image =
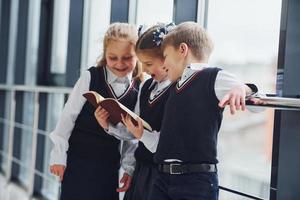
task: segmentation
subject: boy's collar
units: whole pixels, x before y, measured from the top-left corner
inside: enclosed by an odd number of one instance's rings
[[[200,69],[209,67],[208,63],[193,63],[189,64],[186,68],[189,68],[193,70],[199,70]]]
[[[178,81],[180,82],[180,84],[190,77],[193,73],[194,71],[201,70],[204,68],[205,68],[209,67],[208,63],[190,63],[184,70],[181,76]]]
[[[132,79],[132,72],[131,72],[124,77],[121,77],[123,78],[117,76],[107,67],[105,67],[107,72],[107,81],[110,85],[111,84],[118,81],[126,83],[131,83]]]
[[[160,82],[159,82],[154,79],[153,80],[149,87],[150,88],[154,85],[156,84],[156,86],[158,89],[163,88],[170,84],[172,82],[168,79],[164,80]]]

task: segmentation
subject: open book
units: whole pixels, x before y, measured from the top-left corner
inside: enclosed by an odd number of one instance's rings
[[[128,115],[127,114],[131,116],[131,121],[132,119],[133,124],[138,125],[137,119],[141,120],[144,127],[150,131],[152,131],[152,129],[150,125],[145,121],[137,115],[122,104],[115,99],[111,98],[105,98],[98,93],[94,91],[89,91],[82,95],[87,99],[88,103],[89,101],[96,109],[99,105],[102,107],[109,113],[109,121],[114,125],[118,124],[116,123],[122,122],[121,114],[124,116]]]

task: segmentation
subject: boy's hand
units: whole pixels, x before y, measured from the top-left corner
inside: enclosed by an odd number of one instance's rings
[[[245,102],[246,92],[247,86],[243,85],[241,86],[239,86],[232,89],[227,93],[219,103],[219,107],[223,108],[227,105],[229,104],[231,114],[235,114],[236,110],[240,110],[240,109],[244,111],[245,109]]]
[[[102,128],[107,129],[108,129],[109,125],[108,119],[109,115],[109,113],[103,108],[99,106],[96,110],[95,109],[94,115],[97,121],[100,125]]]
[[[123,192],[127,191],[131,184],[132,178],[130,175],[125,172],[124,172],[123,176],[120,181],[121,185],[122,183],[123,185],[124,186],[117,188],[117,192]]]
[[[140,139],[142,136],[144,128],[143,127],[142,122],[139,118],[138,120],[137,118],[138,126],[136,126],[132,123],[131,118],[131,116],[130,115],[126,115],[125,118],[122,114],[122,121],[127,128],[129,132],[130,132],[138,139]]]
[[[266,104],[265,101],[262,100],[257,98],[250,98],[250,101],[255,105],[262,105]]]
[[[56,165],[51,165],[50,168],[50,172],[54,175],[58,176],[60,179],[61,182],[63,179],[63,177],[65,169],[66,166],[64,165],[58,165],[54,164]]]

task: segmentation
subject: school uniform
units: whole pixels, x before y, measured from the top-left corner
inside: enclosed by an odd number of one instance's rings
[[[169,98],[165,106],[165,111],[160,134],[156,135],[156,144],[150,141],[150,134],[147,135],[147,140],[144,139],[144,143],[152,152],[156,152],[153,160],[158,164],[158,174],[154,182],[150,197],[151,200],[177,199],[196,200],[214,200],[218,199],[218,180],[216,163],[218,163],[217,156],[217,136],[221,125],[223,109],[218,106],[219,100],[229,91],[234,87],[244,85],[240,81],[230,74],[218,68],[212,68],[203,63],[193,63],[185,69],[181,78],[170,89]]]
[[[106,98],[116,98],[129,109],[133,110],[137,99],[139,85],[138,81],[131,80],[131,74],[123,78],[117,78],[107,67],[91,67],[76,84],[72,92],[63,112],[62,117],[55,130],[50,136],[55,145],[51,155],[50,164],[66,164],[66,168],[61,186],[61,200],[83,200],[87,199],[92,200],[106,199],[115,200],[119,199],[119,194],[115,191],[118,187],[118,176],[120,165],[120,159],[124,159],[121,162],[123,168],[130,174],[134,168],[134,161],[131,157],[134,151],[130,152],[123,148],[126,155],[120,156],[120,141],[114,137],[108,135],[98,123],[94,116],[95,108],[88,102],[83,99],[82,94],[88,90],[96,91]],[[136,148],[128,148],[133,150]]]
[[[164,107],[168,97],[171,82],[168,80],[158,83],[151,78],[146,81],[143,86],[140,93],[139,104],[139,111],[140,117],[149,123],[153,130],[160,131],[161,125],[162,120],[164,112]],[[153,181],[157,174],[157,165],[154,163],[153,158],[154,154],[147,149],[141,141],[138,143],[138,147],[135,152],[136,166],[133,177],[132,183],[128,191],[125,193],[124,200],[149,200],[150,191],[153,186]]]

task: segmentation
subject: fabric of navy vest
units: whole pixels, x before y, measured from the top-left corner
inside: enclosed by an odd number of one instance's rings
[[[196,72],[179,87],[178,84],[174,85],[170,91],[169,98],[166,104],[160,138],[156,153],[154,158],[156,163],[162,163],[167,159],[178,159],[186,163],[200,163],[216,164],[218,161],[216,157],[217,135],[221,125],[223,109],[218,107],[218,102],[214,89],[215,81],[219,68],[207,68]]]
[[[167,100],[169,92],[170,87],[166,88],[155,97],[154,97],[153,101],[150,101],[150,95],[153,89],[154,89],[154,84],[152,87],[151,84],[153,80],[152,78],[146,81],[143,86],[141,90],[140,101],[140,115],[144,120],[148,122],[153,129],[153,130],[160,131],[161,127],[161,123],[163,118],[165,104]],[[154,164],[153,157],[154,154],[149,151],[144,145],[142,142],[139,142],[138,147],[135,152],[135,157],[138,162],[141,162],[145,164]]]
[[[120,141],[114,137],[106,133],[103,129],[98,123],[94,115],[95,108],[88,102],[86,102],[76,120],[74,129],[69,140],[69,147],[68,154],[74,153],[79,156],[84,157],[92,157],[96,161],[103,162],[105,161],[113,163],[120,163],[120,158],[119,147]],[[89,90],[97,92],[106,98],[116,98],[113,94],[112,89],[106,81],[106,71],[104,67],[91,67],[89,70],[91,75],[91,79],[90,83]],[[120,97],[118,99],[121,103],[131,110],[133,110],[136,103],[139,85],[139,81],[134,81],[129,89]]]

